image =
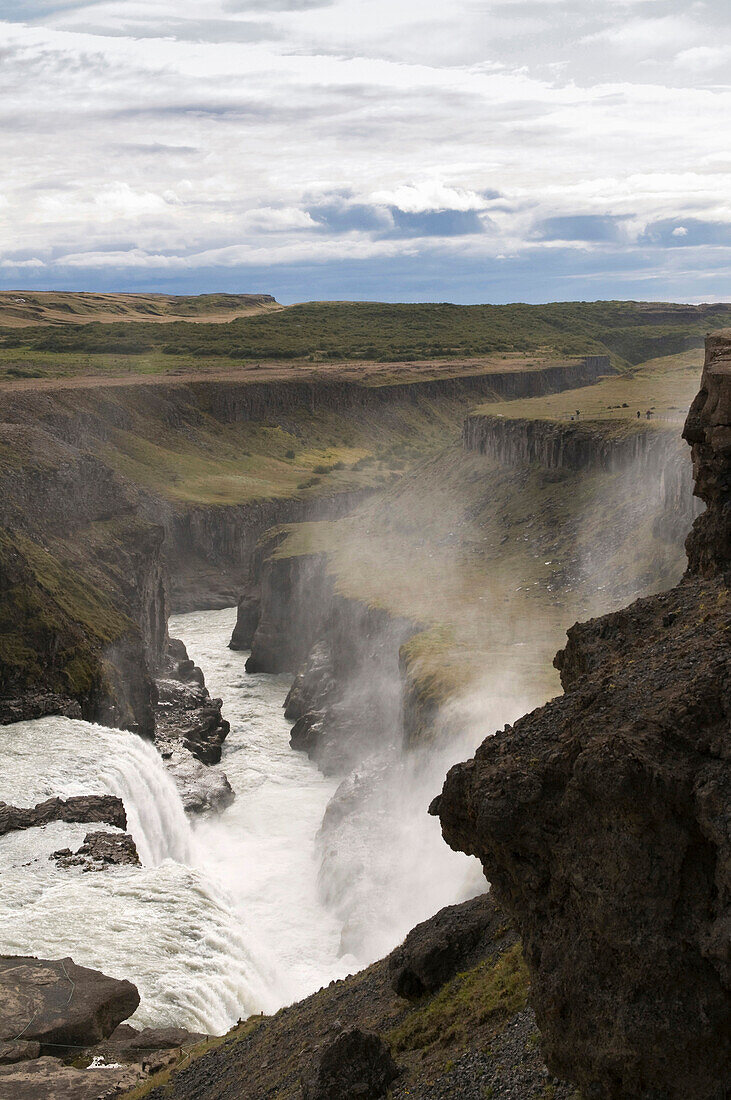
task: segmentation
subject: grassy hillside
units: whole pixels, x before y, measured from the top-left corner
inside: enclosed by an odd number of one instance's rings
[[[161,294],[123,294],[56,292],[12,292],[0,292],[0,325],[10,327],[26,327],[40,324],[55,325],[85,324],[96,321],[106,323],[124,320],[137,320],[145,322],[161,322],[179,319],[220,322],[266,310],[281,308],[270,295],[254,294],[209,294],[193,296],[177,296]]]
[[[460,306],[447,304],[311,303],[240,318],[225,324],[175,322],[152,324],[134,321],[57,326],[40,325],[24,329],[0,327],[0,361],[8,373],[21,377],[57,373],[53,367],[63,366],[61,373],[84,373],[101,368],[95,357],[116,356],[118,369],[146,373],[181,369],[193,362],[282,360],[325,361],[334,359],[392,362],[521,353],[555,357],[591,353],[611,354],[616,365],[625,366],[700,345],[707,330],[731,325],[731,305],[689,306],[612,302],[540,305]]]

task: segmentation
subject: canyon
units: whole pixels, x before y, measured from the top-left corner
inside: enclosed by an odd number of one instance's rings
[[[713,771],[728,729],[727,671],[728,469],[727,335],[710,338],[702,387],[686,422],[694,469],[678,436],[698,379],[697,353],[673,353],[626,374],[604,355],[418,368],[404,382],[303,365],[276,378],[247,374],[3,383],[0,472],[2,491],[0,717],[8,734],[55,745],[71,772],[80,765],[68,737],[99,762],[122,750],[164,790],[165,824],[128,822],[142,867],[124,859],[125,844],[102,841],[54,823],[65,859],[86,861],[121,883],[184,879],[204,893],[246,853],[253,882],[230,882],[205,917],[234,943],[246,908],[262,924],[237,957],[237,993],[220,994],[215,973],[205,996],[222,996],[218,1023],[178,1004],[169,1019],[190,1029],[165,1064],[140,1069],[146,1095],[205,1096],[350,1095],[337,1069],[345,1056],[379,1095],[543,1096],[715,1098],[729,1055],[714,1039],[723,1032],[723,942],[722,771]],[[288,902],[266,878],[271,908],[255,913],[256,848],[229,849],[233,835],[256,837],[255,811],[299,860],[317,872],[301,893],[323,935],[306,942],[320,963],[285,986],[273,975],[290,965],[264,924]],[[30,843],[44,801],[18,779],[3,814],[22,823],[16,844]],[[302,848],[277,818],[276,805],[307,790]],[[642,911],[644,967],[658,976],[636,991],[638,960],[626,947],[627,925]],[[679,969],[670,961],[680,939],[689,945],[683,972],[689,999],[659,1018]],[[662,871],[625,873],[634,858],[642,868],[648,831],[674,857]],[[656,763],[648,727],[673,740],[676,757]],[[249,1017],[213,1046],[198,1033],[236,1024],[236,1006]],[[669,1061],[663,1034],[680,1029],[689,1042]],[[555,669],[551,663],[569,621],[607,615],[573,628]],[[254,744],[261,753],[261,787],[248,787]],[[647,808],[622,837],[620,826],[639,797]],[[608,1004],[640,1003],[633,1015],[602,1017]],[[291,774],[287,785],[268,794],[272,766]],[[689,572],[676,589],[684,567],[682,540],[690,525]],[[609,728],[621,730],[627,753],[610,750]],[[659,898],[656,883],[675,878],[678,894]],[[141,974],[143,1016],[155,982]],[[152,756],[139,757],[131,744],[141,733]],[[679,714],[699,726],[678,735]],[[246,709],[248,679],[260,710]],[[241,736],[261,722],[261,743]],[[699,996],[706,1023],[693,1031]],[[636,762],[632,780],[622,770],[624,756]],[[454,852],[441,842],[430,803]],[[43,794],[92,798],[63,788]],[[655,777],[650,799],[642,767]]]

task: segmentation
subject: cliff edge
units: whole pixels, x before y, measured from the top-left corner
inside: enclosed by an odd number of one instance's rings
[[[532,978],[532,996],[549,1070],[580,1085],[587,1100],[681,1100],[719,1100],[731,1086],[731,770],[731,676],[728,585],[731,560],[731,331],[709,337],[701,388],[687,419],[683,437],[692,445],[695,492],[707,504],[687,540],[689,570],[677,588],[571,629],[557,661],[565,694],[486,740],[472,759],[451,769],[435,808],[450,846],[480,857],[496,896],[516,919]]]

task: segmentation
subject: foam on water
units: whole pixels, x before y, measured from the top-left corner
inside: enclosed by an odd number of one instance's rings
[[[4,727],[0,732],[0,800],[28,806],[55,794],[64,797],[89,793],[114,793],[124,799],[129,825],[144,867],[118,867],[101,874],[62,869],[47,857],[57,848],[79,846],[91,826],[57,823],[9,835],[0,840],[0,951],[54,958],[69,955],[77,962],[135,982],[143,999],[133,1023],[182,1026],[219,1034],[239,1017],[279,1007],[276,976],[264,950],[217,879],[206,874],[178,793],[157,752],[132,734],[63,718],[49,718]]]

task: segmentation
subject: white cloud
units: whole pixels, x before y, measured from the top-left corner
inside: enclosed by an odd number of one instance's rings
[[[449,243],[453,252],[517,254],[531,244],[534,223],[552,217],[621,215],[628,239],[637,238],[656,219],[731,221],[731,163],[719,145],[731,122],[731,89],[707,78],[729,54],[727,9],[712,4],[683,6],[676,0],[585,5],[578,0],[456,0],[447,12],[441,0],[341,0],[314,8],[304,0],[273,0],[260,6],[245,0],[210,0],[202,21],[199,0],[108,0],[85,4],[59,3],[51,16],[29,0],[27,22],[0,23],[0,155],[4,161],[0,249],[29,258],[63,256],[67,265],[148,268],[332,258],[402,255],[437,246],[422,239],[378,240],[376,228],[332,234],[308,212],[319,203],[395,207],[411,216],[442,210],[482,213],[488,206],[485,193],[499,191],[503,198],[489,205],[492,233]],[[263,37],[241,37],[243,22],[260,24]]]

